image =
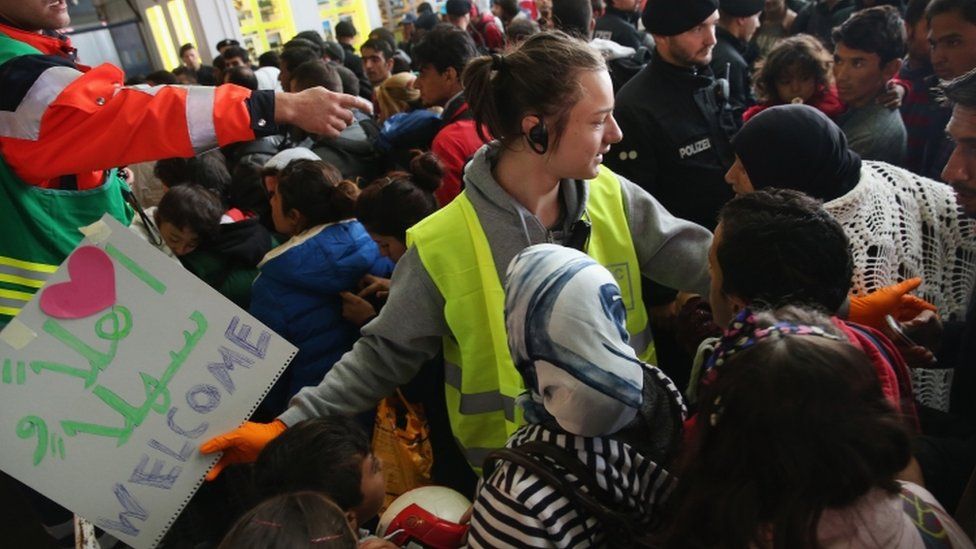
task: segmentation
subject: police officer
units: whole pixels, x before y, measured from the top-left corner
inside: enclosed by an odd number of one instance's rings
[[[718,27],[716,29],[717,42],[714,48],[711,64],[712,71],[718,77],[727,79],[729,83],[729,99],[739,120],[746,107],[753,105],[755,101],[751,86],[751,56],[749,50],[751,40],[760,24],[759,16],[764,6],[764,0],[720,0]]]
[[[604,14],[597,19],[593,35],[598,38],[609,40],[636,50],[642,47],[647,47],[652,44],[645,32],[637,30],[639,0],[608,0]]]
[[[729,141],[739,127],[727,99],[727,84],[716,81],[709,66],[715,42],[715,27],[719,17],[717,0],[648,0],[643,15],[644,26],[654,37],[656,49],[650,64],[626,84],[617,95],[614,115],[623,130],[623,140],[612,148],[605,161],[609,167],[645,188],[673,214],[709,228],[714,228],[718,211],[732,196],[731,189],[724,179],[724,174],[734,161]]]

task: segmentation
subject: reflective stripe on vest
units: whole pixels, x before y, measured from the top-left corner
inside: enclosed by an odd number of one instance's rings
[[[12,317],[18,314],[28,301],[33,298],[33,292],[44,285],[49,277],[57,270],[58,266],[25,261],[3,256],[0,256],[0,283],[6,283],[0,287],[0,326],[5,322],[4,317]],[[20,289],[12,289],[11,286]]]
[[[445,393],[452,432],[471,465],[478,471],[486,453],[504,446],[509,436],[524,423],[521,408],[515,405],[516,398],[524,391],[524,384],[510,357],[504,318],[504,293],[485,232],[466,194],[462,192],[454,201],[407,231],[408,246],[415,246],[422,263],[445,300],[445,320],[454,337],[444,337]],[[612,272],[620,287],[628,311],[627,328],[632,338],[631,343],[643,358],[653,354],[646,313],[642,299],[639,267],[624,209],[619,180],[613,172],[601,166],[599,176],[590,182],[586,211],[592,226],[587,253]]]

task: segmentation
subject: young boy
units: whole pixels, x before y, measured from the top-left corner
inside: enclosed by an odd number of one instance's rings
[[[254,466],[254,478],[256,494],[261,500],[283,493],[309,490],[323,493],[336,502],[345,513],[353,530],[377,516],[385,498],[385,477],[381,461],[372,453],[367,435],[354,419],[341,416],[333,416],[303,421],[286,430],[263,449]]]

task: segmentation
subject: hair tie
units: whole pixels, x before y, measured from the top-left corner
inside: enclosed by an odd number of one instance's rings
[[[505,60],[503,56],[499,54],[492,54],[491,57],[492,60],[491,69],[495,70],[500,72],[504,70],[505,66]]]
[[[786,335],[814,336],[837,341],[841,341],[840,337],[827,332],[822,327],[784,322],[780,322],[765,328],[759,328],[756,323],[755,314],[748,308],[744,308],[735,318],[725,331],[719,343],[706,365],[708,371],[706,382],[711,380],[715,375],[714,371],[715,367],[721,367],[731,356],[754,346],[763,340],[780,338]]]

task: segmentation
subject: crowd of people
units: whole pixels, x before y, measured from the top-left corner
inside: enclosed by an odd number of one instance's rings
[[[107,64],[90,69],[59,30],[68,26],[67,6],[61,2],[0,0],[0,87],[5,90],[0,127],[0,222],[10,236],[0,243],[0,327],[11,319],[83,237],[77,230],[107,213],[298,348],[296,356],[244,426],[203,443],[201,453],[223,455],[163,541],[161,547],[396,547],[374,530],[391,488],[371,439],[378,404],[392,394],[423,411],[434,463],[425,482],[453,488],[474,502],[464,519],[469,547],[973,547],[976,522],[976,0],[545,0],[529,12],[513,0],[494,0],[488,11],[467,0],[447,0],[441,16],[426,2],[392,29],[374,28],[363,42],[349,20],[336,25],[334,42],[308,30],[256,59],[233,39],[222,40],[210,67],[191,43],[179,48],[180,68],[135,77]],[[71,514],[25,486],[23,490],[51,535],[68,548]],[[110,533],[98,531],[101,547],[122,546]]]

